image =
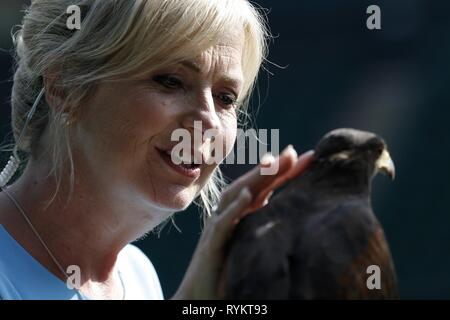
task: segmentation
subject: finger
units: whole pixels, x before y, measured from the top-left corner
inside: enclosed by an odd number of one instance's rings
[[[245,210],[252,201],[252,194],[246,186],[239,194],[238,198],[229,205],[221,214],[222,220],[218,223],[222,223],[226,226],[232,227],[233,223]],[[230,228],[225,228],[228,229]]]
[[[236,223],[246,215],[263,207],[269,203],[269,199],[270,199],[274,192],[272,189],[264,194],[264,196],[260,196],[257,200],[253,200],[251,204],[244,210],[235,222]]]
[[[310,151],[306,152],[299,156],[296,163],[295,164],[292,168],[283,175],[280,176],[272,182],[268,189],[273,190],[279,187],[289,180],[296,176],[300,175],[303,171],[305,171],[313,160],[313,157],[314,151]],[[268,192],[266,188],[264,191]]]
[[[290,170],[295,165],[297,156],[295,151],[292,146],[287,146],[278,158],[266,157],[265,163],[256,167],[239,178],[229,186],[228,190],[224,192],[220,207],[221,207],[230,201],[241,190],[247,186],[252,195],[256,195],[271,185],[273,181]],[[269,166],[271,165],[278,166],[278,172],[274,175],[261,175],[261,166]]]
[[[264,203],[268,202],[269,200],[272,196],[274,192],[274,190],[273,190],[269,192],[264,199]]]
[[[262,164],[256,167],[248,173],[237,179],[233,186],[238,190],[239,190],[247,186],[252,194],[256,191],[260,191],[266,186],[271,185],[269,184],[279,176],[290,170],[294,165],[296,161],[296,152],[290,144],[288,147],[284,149],[280,156],[276,158],[270,157],[266,157],[267,160]],[[261,167],[277,166],[278,164],[278,172],[273,175],[261,175]]]
[[[314,150],[310,150],[306,152],[299,156],[297,161],[293,168],[289,171],[289,178],[292,178],[298,175],[299,175],[305,171],[313,161],[314,159]]]
[[[215,243],[220,245],[224,242],[224,238],[228,237],[228,236],[236,223],[236,219],[242,215],[242,214],[252,201],[252,196],[248,188],[244,188],[239,194],[238,197],[223,210],[213,223]]]
[[[262,201],[262,206],[263,206],[267,205],[274,192],[273,190],[269,192],[264,198],[263,203]]]
[[[299,175],[306,170],[313,160],[314,151],[310,151],[306,152],[299,156],[297,161],[295,165],[287,172],[283,175],[274,180],[270,185],[260,192],[260,194],[254,197],[255,199],[251,206],[250,210],[255,210],[260,207],[263,206],[265,201],[268,197],[268,195],[291,179]]]

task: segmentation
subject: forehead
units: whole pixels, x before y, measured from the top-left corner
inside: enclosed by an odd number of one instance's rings
[[[202,52],[192,59],[188,59],[181,62],[181,64],[197,72],[197,73],[219,75],[227,80],[242,83],[244,82],[244,76],[242,68],[242,62],[244,46],[244,37],[243,33],[232,32],[226,35],[215,45]]]
[[[234,30],[222,35],[221,39],[217,43],[206,50],[202,52],[195,57],[192,62],[199,65],[201,64],[214,63],[218,64],[218,66],[229,65],[237,66],[241,67],[242,63],[245,36],[243,31]]]

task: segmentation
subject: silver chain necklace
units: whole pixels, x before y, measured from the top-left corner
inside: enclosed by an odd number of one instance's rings
[[[24,219],[47,252],[50,257],[59,270],[63,275],[67,282],[69,278],[68,274],[66,273],[61,265],[52,253],[28,217],[23,209],[19,204],[17,200],[6,190],[6,187],[0,187],[0,188],[7,196],[12,202],[19,211]],[[123,280],[119,270],[118,275],[121,283],[122,289],[122,296],[121,300],[125,300],[125,288]],[[84,296],[79,292],[83,300]]]

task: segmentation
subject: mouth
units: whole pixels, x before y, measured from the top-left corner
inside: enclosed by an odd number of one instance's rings
[[[193,178],[197,178],[200,176],[201,170],[201,164],[189,163],[185,163],[181,162],[180,164],[175,164],[172,160],[171,150],[165,150],[167,151],[157,148],[156,149],[164,162],[174,171],[179,174],[186,177]]]

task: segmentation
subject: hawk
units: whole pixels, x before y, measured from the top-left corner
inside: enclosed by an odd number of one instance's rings
[[[316,146],[313,162],[303,174],[295,178],[264,207],[244,217],[237,226],[229,243],[225,277],[226,299],[397,299],[398,293],[395,269],[383,230],[372,210],[371,203],[371,180],[379,172],[386,173],[392,180],[395,175],[394,165],[383,139],[373,133],[344,128],[334,130],[325,135]],[[368,270],[379,270],[379,288],[371,286]]]

